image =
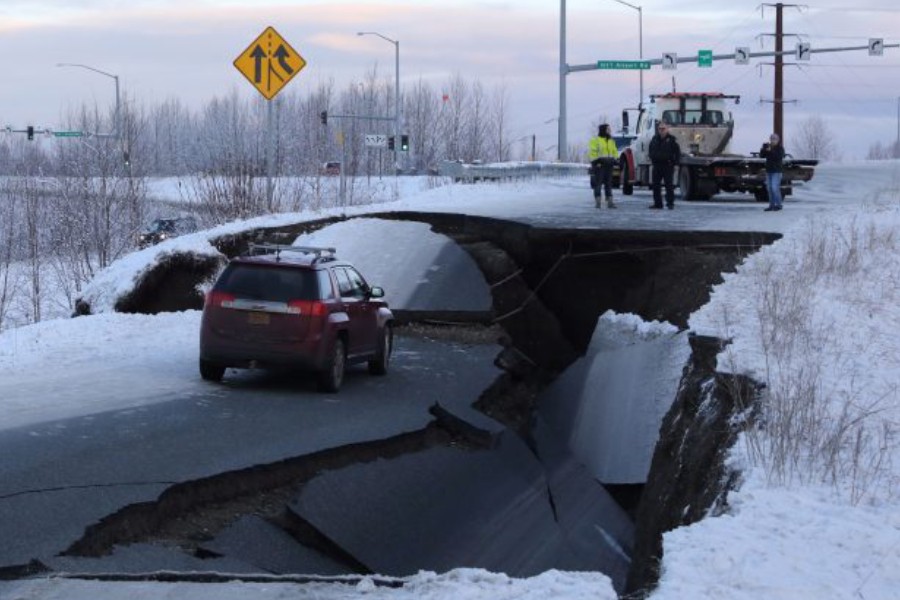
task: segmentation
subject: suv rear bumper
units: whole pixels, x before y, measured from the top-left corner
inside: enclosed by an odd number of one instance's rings
[[[305,370],[320,370],[326,367],[327,359],[330,355],[331,343],[326,343],[318,336],[298,344],[277,346],[271,344],[265,345],[257,342],[246,344],[205,332],[201,337],[200,352],[200,359],[221,366],[239,368],[297,368]]]

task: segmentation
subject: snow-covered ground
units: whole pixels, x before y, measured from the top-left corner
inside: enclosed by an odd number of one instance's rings
[[[731,494],[727,512],[666,534],[661,584],[652,599],[860,598],[868,600],[897,598],[900,584],[900,371],[900,174],[900,162],[821,166],[813,183],[765,223],[786,237],[751,257],[715,290],[710,303],[690,318],[691,330],[734,340],[719,359],[719,370],[750,374],[767,383],[770,400],[763,416],[780,434],[746,433],[731,455],[732,464],[745,473],[741,489]],[[113,301],[149,261],[176,248],[213,253],[206,231],[132,254],[99,275],[86,292],[101,315],[45,322],[0,333],[0,404],[4,428],[112,408],[84,403],[78,391],[92,385],[97,368],[125,373],[119,385],[152,389],[146,400],[161,392],[158,373],[195,368],[198,312],[153,317],[108,314]],[[607,577],[600,574],[551,572],[521,581],[479,570],[462,569],[443,574],[423,573],[405,580],[402,588],[377,587],[370,578],[351,583],[168,583],[83,581],[58,577],[0,583],[3,600],[100,600],[127,597],[137,600],[166,597],[193,600],[340,598],[615,598]],[[592,204],[581,180],[539,180],[504,184],[456,185],[419,191],[383,206],[387,209],[452,210],[523,215],[553,201],[576,212]],[[283,215],[220,227],[213,234],[324,215]],[[342,242],[342,255],[370,251],[379,239],[355,234]],[[47,392],[20,397],[20,385],[38,380]],[[686,206],[670,218],[702,218],[702,207]],[[754,205],[747,221],[758,224],[763,213]],[[373,207],[351,207],[334,212],[367,213]],[[366,272],[376,282],[381,274]]]

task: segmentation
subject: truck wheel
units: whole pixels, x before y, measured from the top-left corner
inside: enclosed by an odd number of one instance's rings
[[[683,166],[679,168],[679,185],[681,200],[691,200],[695,198],[694,181],[690,169]]]
[[[628,162],[622,159],[620,167],[621,190],[623,195],[629,196],[633,194],[633,187],[628,168]]]

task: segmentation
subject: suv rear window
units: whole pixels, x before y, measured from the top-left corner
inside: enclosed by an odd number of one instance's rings
[[[232,263],[225,270],[215,286],[216,290],[230,293],[240,298],[285,302],[293,300],[316,300],[320,299],[318,281],[315,270],[253,264]]]

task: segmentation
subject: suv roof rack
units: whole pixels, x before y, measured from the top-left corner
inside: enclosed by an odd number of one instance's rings
[[[275,254],[276,260],[280,260],[280,254],[283,252],[294,252],[304,254],[310,254],[314,255],[313,262],[336,260],[336,249],[333,247],[323,247],[299,246],[264,243],[253,243],[251,242],[249,246],[249,256],[254,256],[264,254]]]

